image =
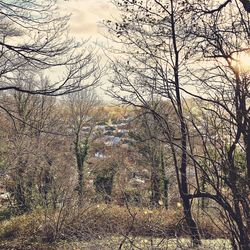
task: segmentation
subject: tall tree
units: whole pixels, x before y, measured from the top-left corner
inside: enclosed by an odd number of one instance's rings
[[[76,160],[77,169],[78,175],[78,182],[77,189],[79,197],[79,204],[81,207],[84,198],[85,176],[86,162],[89,150],[92,133],[97,121],[99,100],[98,100],[97,96],[93,90],[85,90],[81,91],[67,95],[66,100],[67,107],[68,111],[68,118],[70,133],[72,134],[74,147],[74,153]]]
[[[161,125],[164,131],[166,142],[170,145],[173,156],[173,162],[175,166],[178,186],[183,205],[185,217],[189,229],[193,244],[197,245],[201,244],[200,236],[197,225],[192,215],[189,194],[187,169],[188,167],[188,134],[183,105],[182,90],[186,82],[187,64],[190,54],[192,45],[190,42],[191,37],[189,32],[192,15],[190,6],[184,1],[175,1],[171,0],[164,2],[155,0],[149,1],[134,1],[116,1],[117,6],[121,12],[121,20],[116,22],[107,21],[107,25],[110,31],[115,35],[113,39],[124,46],[117,49],[117,53],[122,52],[123,56],[113,63],[113,69],[116,75],[113,81],[114,87],[111,91],[113,95],[119,100],[137,106],[144,107],[150,111]],[[159,97],[169,100],[178,119],[178,127],[175,132],[179,138],[178,142],[173,136],[173,133],[169,129],[168,121],[158,113],[151,104]],[[122,95],[125,91],[128,95]],[[125,60],[121,59],[125,56]]]
[[[192,94],[196,99],[201,101],[199,105],[201,113],[202,121],[193,122],[203,145],[203,152],[199,155],[199,159],[207,163],[199,166],[204,179],[209,189],[204,193],[200,192],[199,187],[196,197],[208,197],[216,201],[224,212],[226,217],[230,221],[227,225],[230,229],[233,245],[235,249],[249,249],[250,245],[249,233],[250,231],[249,218],[249,206],[250,170],[249,166],[250,152],[249,128],[250,126],[249,93],[249,67],[247,63],[249,50],[249,21],[248,15],[237,1],[216,12],[206,12],[207,7],[211,9],[206,1],[201,1],[191,5],[196,13],[193,21],[199,25],[193,26],[191,33],[196,37],[198,46],[196,52],[199,62],[196,66],[196,70],[192,72],[190,80],[200,84],[201,88],[197,87],[201,95]],[[202,22],[199,20],[202,16]]]
[[[150,176],[151,205],[154,207],[159,207],[160,201],[164,200],[164,206],[168,209],[168,189],[169,179],[168,175],[172,170],[170,167],[166,166],[167,153],[166,152],[166,144],[159,140],[164,140],[164,136],[162,133],[161,127],[155,122],[154,118],[151,113],[146,110],[141,109],[136,112],[137,117],[134,122],[134,128],[131,132],[131,136],[135,141],[135,151],[138,151],[138,160],[140,164],[145,166],[149,166],[150,173],[151,177]],[[167,109],[163,103],[155,103],[156,109],[163,116],[165,116],[167,112],[171,113],[170,109]]]

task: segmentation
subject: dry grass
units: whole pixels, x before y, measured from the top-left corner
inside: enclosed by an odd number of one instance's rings
[[[163,238],[141,237],[129,237],[123,244],[121,249],[125,250],[126,249],[158,250],[182,250],[193,249],[189,240],[185,238],[176,239],[172,238]],[[56,250],[62,249],[67,250],[101,250],[99,249],[106,250],[117,250],[121,246],[121,242],[124,241],[122,237],[118,237],[113,236],[108,238],[100,239],[93,240],[88,242],[61,242],[54,246]],[[215,240],[202,240],[202,246],[195,250],[232,250],[231,246],[229,241],[224,239],[217,239]]]
[[[123,249],[133,249],[127,247],[135,244],[142,245],[144,244],[149,245],[138,249],[173,249],[165,247],[168,243],[170,247],[179,245],[177,241],[172,239],[182,239],[188,235],[185,224],[181,218],[182,214],[180,210],[173,211],[162,209],[149,209],[133,207],[122,207],[115,205],[97,204],[99,205],[91,205],[84,207],[80,212],[79,209],[67,211],[58,216],[58,211],[47,211],[41,210],[28,214],[11,218],[11,219],[0,222],[0,249],[50,249],[58,248],[58,242],[66,249],[101,249],[99,248],[94,248],[94,244],[107,247],[102,249],[117,249],[122,242]],[[204,238],[218,238],[225,237],[210,221],[202,219],[199,224],[202,234]],[[157,246],[161,242],[165,248],[151,248]],[[185,240],[179,243],[184,246],[189,241]],[[77,247],[80,243],[82,248],[74,248],[75,241]],[[83,248],[86,244],[90,248]],[[110,248],[113,244],[117,248]],[[208,242],[212,245],[212,240]],[[68,242],[64,245],[62,242]],[[222,249],[230,249],[228,248],[219,248]]]
[[[102,204],[93,206],[81,213],[72,220],[69,227],[65,228],[64,235],[66,235],[77,239],[81,238],[86,239],[96,238],[114,234],[123,235],[129,234],[137,236],[174,236],[176,232],[176,226],[180,217],[180,213],[175,211],[167,211],[163,209],[152,209],[154,210],[135,208],[136,207],[130,208],[122,207],[115,205],[110,206]]]

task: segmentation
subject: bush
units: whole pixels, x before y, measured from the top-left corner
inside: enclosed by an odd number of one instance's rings
[[[3,208],[5,209],[1,209],[0,212],[0,222],[4,220],[7,220],[11,218],[12,213],[10,209],[8,208]]]
[[[2,221],[0,225],[0,239],[4,239],[21,238],[25,238],[27,237],[31,239],[36,236],[40,226],[41,226],[42,222],[41,218],[41,214],[37,212],[32,213],[14,217],[8,220]]]
[[[200,229],[201,237],[205,239],[227,238],[229,237],[228,232],[225,228],[221,221],[217,219],[217,221],[216,218],[217,215],[212,215],[212,219],[208,214],[203,214],[201,213],[198,217],[196,214],[197,220],[196,218],[199,227]]]
[[[89,241],[95,239],[100,239],[115,236],[121,237],[128,235],[134,237],[155,237],[172,238],[176,236],[183,237],[188,236],[188,231],[184,220],[181,220],[183,212],[179,209],[175,210],[165,210],[164,208],[156,209],[148,209],[144,208],[120,206],[112,204],[93,204],[80,209],[74,207],[68,208],[63,211],[49,210],[42,210],[20,216],[14,217],[9,220],[1,222],[0,227],[0,240],[3,240],[12,246],[18,242],[19,248],[11,248],[14,249],[31,249],[27,247],[36,244],[42,244],[32,249],[39,249],[47,244],[52,248],[54,241],[65,241],[69,242],[78,241]],[[215,238],[224,237],[221,232],[215,227],[211,221],[202,219],[198,223],[204,238]],[[22,248],[19,246],[26,246]]]
[[[167,211],[163,209],[152,209],[154,210],[136,208],[136,207],[127,208],[116,205],[99,204],[99,205],[92,206],[78,214],[65,229],[63,232],[64,239],[74,238],[87,240],[90,239],[103,237],[109,235],[123,235],[129,233],[135,236],[174,236],[176,225],[180,216],[178,212],[172,211]]]

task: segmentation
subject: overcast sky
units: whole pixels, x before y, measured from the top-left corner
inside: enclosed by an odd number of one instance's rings
[[[90,37],[94,38],[101,38],[100,31],[98,24],[103,20],[108,18],[115,13],[115,9],[110,0],[60,0],[60,6],[63,12],[72,14],[70,24],[70,32],[75,36],[81,38],[86,38]]]
[[[71,13],[71,19],[69,24],[70,32],[76,39],[86,39],[90,38],[90,42],[106,43],[106,40],[101,34],[101,30],[103,32],[100,27],[100,23],[105,19],[109,19],[117,13],[115,8],[111,2],[111,0],[59,0],[59,6],[63,14]],[[111,98],[106,95],[104,90],[109,86],[108,81],[108,77],[104,76],[102,80],[102,86],[97,89],[97,93],[101,96],[103,100],[107,101],[111,101]],[[104,54],[102,56],[103,60],[105,60]],[[98,53],[103,53],[100,49]]]

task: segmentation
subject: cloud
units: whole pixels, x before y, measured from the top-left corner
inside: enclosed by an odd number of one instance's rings
[[[115,8],[112,4],[110,0],[79,0],[61,1],[59,2],[60,10],[63,14],[71,13],[71,19],[69,25],[71,34],[78,38],[87,38],[91,36],[93,38],[101,38],[100,32],[100,28],[98,24],[99,23],[113,15],[117,12]]]
[[[91,38],[91,40],[96,46],[96,41],[101,48],[103,44],[107,45],[107,40],[101,34],[100,23],[105,19],[112,19],[112,15],[114,18],[118,12],[111,2],[111,0],[59,0],[59,7],[62,14],[67,14],[71,13],[71,19],[69,25],[69,33],[77,39],[86,39]],[[106,76],[102,80],[102,88],[98,87],[96,91],[101,96],[103,100],[107,101],[111,101],[111,98],[105,94],[105,90],[110,86]],[[101,59],[100,63],[104,65],[107,59],[105,55],[101,49],[97,52]]]

